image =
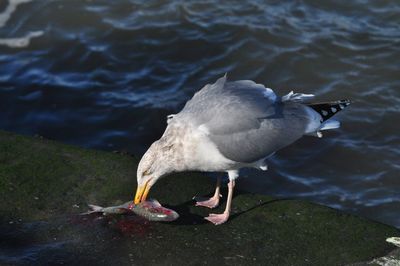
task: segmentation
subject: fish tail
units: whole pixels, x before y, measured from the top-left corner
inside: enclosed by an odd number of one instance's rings
[[[88,206],[90,210],[84,213],[81,213],[81,215],[85,215],[98,212],[102,212],[104,208],[100,206],[89,204],[88,205]]]

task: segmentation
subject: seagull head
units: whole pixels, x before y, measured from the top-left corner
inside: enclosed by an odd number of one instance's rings
[[[138,204],[146,199],[151,187],[161,178],[169,173],[173,171],[170,157],[172,146],[170,145],[165,145],[165,141],[158,140],[152,144],[140,160],[137,171],[137,184],[138,184],[134,200],[134,204]]]

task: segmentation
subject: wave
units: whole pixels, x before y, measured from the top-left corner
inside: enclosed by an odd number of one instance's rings
[[[26,35],[22,37],[10,38],[0,38],[0,45],[4,45],[7,46],[11,48],[23,48],[29,46],[31,39],[39,37],[43,35],[44,33],[44,31],[32,31],[34,32],[30,32]]]
[[[8,0],[8,5],[5,9],[0,15],[0,28],[4,26],[11,17],[11,16],[15,11],[18,5],[25,3],[31,2],[33,0]]]

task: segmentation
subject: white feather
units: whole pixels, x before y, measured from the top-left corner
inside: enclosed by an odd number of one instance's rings
[[[310,99],[314,97],[314,95],[312,94],[294,93],[293,90],[286,95],[282,96],[282,102],[288,101],[297,102],[303,102]]]
[[[321,122],[322,118],[320,114],[311,108],[307,106],[305,106],[305,110],[307,111],[309,122],[306,127],[305,132],[305,134],[309,134],[313,135],[319,130],[321,126]]]
[[[340,122],[336,120],[331,119],[329,120],[328,120],[321,124],[321,128],[320,126],[319,130],[324,130],[335,129],[340,127]]]

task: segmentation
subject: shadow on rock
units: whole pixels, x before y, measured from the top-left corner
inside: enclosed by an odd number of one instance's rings
[[[196,214],[191,211],[191,207],[195,204],[193,200],[189,200],[179,205],[171,206],[165,205],[169,208],[173,209],[178,212],[180,216],[177,220],[169,224],[180,225],[187,225],[202,224],[206,224],[207,222],[204,218],[204,217],[198,214]]]

